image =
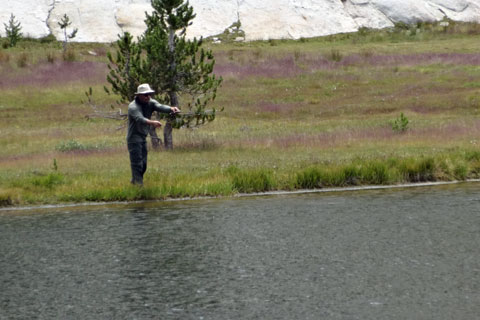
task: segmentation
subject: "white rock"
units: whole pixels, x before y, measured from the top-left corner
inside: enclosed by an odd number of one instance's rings
[[[142,35],[145,30],[146,26],[145,24],[146,14],[147,13],[151,14],[152,8],[149,3],[137,3],[133,4],[128,4],[124,6],[118,7],[115,13],[115,21],[114,21],[123,32],[128,32],[134,36],[134,39]]]
[[[352,32],[357,30],[356,24],[350,16],[344,11],[342,2],[338,0],[325,0],[321,1],[309,0],[266,0],[262,1],[250,0],[245,0],[241,2],[239,10],[239,15],[245,35],[247,41],[252,40],[281,39],[285,38],[290,39],[297,39],[303,37],[310,37],[345,32]]]
[[[390,19],[384,14],[380,11],[371,5],[369,0],[352,0],[350,1],[346,1],[344,4],[345,11],[350,15],[355,22],[358,28],[365,27],[365,28],[380,29],[391,27],[394,25]]]
[[[24,37],[31,37],[36,38],[45,36],[49,34],[49,29],[46,22],[48,17],[48,13],[51,7],[52,0],[28,0],[24,1],[18,0],[5,0],[0,2],[0,35],[5,37],[5,28],[4,24],[8,24],[12,13],[13,14],[16,22],[20,22],[21,30]]]
[[[426,1],[412,0],[372,0],[371,4],[386,16],[393,22],[404,22],[410,24],[415,23],[421,21],[435,21],[442,17],[442,14],[440,16],[426,5]]]
[[[480,22],[480,1],[469,0],[430,0],[429,3],[432,7],[437,9],[450,19],[457,21],[476,22]]]
[[[72,23],[67,29],[67,33],[71,33],[74,28],[78,28],[78,32],[73,41],[86,42],[108,42],[114,40],[122,31],[115,21],[115,16],[116,0],[57,0],[48,20],[48,25],[54,36],[60,40],[64,39],[63,31],[58,24],[66,13]]]
[[[196,16],[186,33],[189,38],[214,36],[222,33],[239,20],[247,41],[285,38],[294,39],[357,31],[360,27],[375,28],[391,27],[396,22],[414,23],[420,21],[441,21],[445,16],[453,20],[480,22],[480,0],[190,0]],[[150,0],[3,0],[0,4],[0,23],[8,23],[11,13],[21,25],[24,36],[43,37],[51,33],[59,40],[63,40],[63,33],[58,24],[65,13],[73,23],[68,30],[69,34],[74,28],[78,28],[77,36],[72,41],[110,42],[118,40],[118,34],[128,31],[135,36],[141,35],[145,29],[145,12],[151,12]],[[4,36],[5,32],[2,24],[0,24],[0,35]]]
[[[238,21],[238,2],[242,2],[237,0],[190,0],[190,4],[194,9],[196,16],[192,24],[188,29],[187,34],[188,38],[198,37],[209,37],[223,33],[225,30]]]

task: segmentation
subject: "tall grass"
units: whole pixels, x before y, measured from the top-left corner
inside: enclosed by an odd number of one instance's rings
[[[426,24],[413,30],[399,26],[391,30],[363,30],[357,33],[291,41],[281,40],[265,42],[210,44],[216,58],[215,72],[225,78],[213,107],[226,110],[218,113],[216,121],[195,130],[180,129],[174,132],[174,151],[150,151],[144,189],[129,186],[130,173],[123,123],[108,119],[91,117],[92,107],[82,103],[85,91],[92,86],[96,103],[108,110],[126,110],[126,106],[117,105],[115,98],[103,92],[107,71],[105,53],[116,48],[109,44],[71,43],[74,61],[64,61],[61,57],[61,45],[52,41],[24,41],[16,48],[0,50],[0,205],[94,201],[125,201],[177,197],[231,195],[237,193],[436,181],[460,180],[480,177],[480,100],[478,80],[480,76],[480,35],[476,24],[451,24],[446,30]],[[402,114],[408,121],[408,129],[399,135],[392,126],[392,120]],[[16,63],[27,51],[28,63],[22,68]]]

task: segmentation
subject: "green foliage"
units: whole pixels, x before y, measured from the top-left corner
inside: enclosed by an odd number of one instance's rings
[[[320,188],[323,186],[324,176],[324,172],[318,168],[314,167],[310,168],[308,168],[297,174],[296,181],[297,188],[304,189],[311,189]]]
[[[70,34],[67,33],[67,29],[72,23],[69,18],[67,14],[64,14],[64,15],[61,20],[58,24],[63,31],[64,35],[63,46],[63,50],[64,54],[66,53],[67,49],[68,38],[69,39],[73,39],[76,35],[78,31],[78,28],[74,28]]]
[[[241,193],[262,192],[273,190],[274,186],[274,180],[272,172],[268,170],[262,169],[245,170],[241,170],[236,167],[230,167],[227,171],[231,177],[234,189]]]
[[[375,161],[366,163],[358,165],[353,164],[337,167],[326,167],[320,168],[316,166],[304,169],[296,174],[296,188],[309,189],[328,187],[338,187],[365,184],[370,185],[382,185],[390,182],[390,171],[386,164],[382,162]]]
[[[206,50],[201,47],[203,43],[202,39],[187,40],[185,36],[186,28],[190,25],[195,15],[189,3],[182,0],[163,1],[153,0],[151,3],[154,10],[151,15],[147,14],[145,22],[148,28],[137,43],[130,34],[126,33],[120,36],[117,41],[118,49],[115,57],[109,53],[109,72],[107,80],[111,88],[104,87],[107,93],[113,93],[120,96],[119,104],[132,100],[137,87],[141,83],[149,83],[154,91],[158,92],[155,98],[166,105],[181,106],[183,113],[172,116],[159,114],[160,118],[167,118],[171,126],[175,128],[197,126],[214,120],[216,115],[216,109],[206,110],[207,104],[215,101],[217,89],[223,80],[213,74],[214,61],[212,50]],[[185,97],[187,101],[180,105],[179,96]]]
[[[380,161],[371,161],[364,167],[362,171],[361,176],[362,183],[372,185],[381,185],[386,184],[390,182],[389,175],[389,169],[385,163]]]
[[[343,57],[339,50],[336,49],[332,49],[327,57],[330,60],[336,62],[340,62],[343,58]]]
[[[474,150],[475,151],[470,150],[468,151],[467,151],[465,155],[465,159],[468,161],[480,161],[480,151]]]
[[[11,47],[15,47],[18,42],[22,39],[21,26],[20,22],[15,21],[15,17],[12,12],[8,25],[4,23],[6,34],[8,41],[8,45]]]
[[[107,55],[109,62],[108,66],[109,70],[107,77],[107,82],[111,85],[111,90],[104,86],[105,91],[109,94],[112,92],[120,97],[119,104],[128,102],[133,100],[137,88],[140,83],[145,82],[141,74],[141,49],[139,45],[133,41],[133,37],[126,31],[117,41],[116,43],[118,47],[115,57],[108,51]]]
[[[400,115],[400,116],[391,122],[392,129],[394,132],[403,133],[407,131],[408,129],[409,120],[408,119],[402,112]]]
[[[198,115],[204,113],[207,104],[215,99],[217,89],[223,80],[212,73],[215,62],[212,51],[201,48],[204,40],[200,39],[187,40],[185,36],[186,28],[190,25],[195,16],[189,3],[182,0],[163,1],[153,0],[151,5],[154,9],[151,15],[147,15],[146,21],[147,28],[141,40],[141,45],[146,54],[143,66],[143,76],[152,87],[158,93],[157,98],[168,105],[180,106],[179,95],[189,97],[185,104],[180,107]],[[215,118],[205,115],[205,120],[210,121]],[[189,122],[188,117],[184,121]]]
[[[58,173],[54,172],[56,173],[51,173],[43,176],[35,177],[31,180],[32,185],[49,189],[51,189],[55,186],[62,184],[64,180],[64,176],[62,174]]]
[[[0,194],[0,207],[10,206],[13,205],[13,201],[10,195],[2,194]]]
[[[53,43],[57,41],[57,40],[54,35],[50,33],[50,34],[46,36],[39,39],[40,43],[44,44]]]
[[[213,38],[216,38],[222,42],[232,42],[237,40],[238,38],[243,39],[245,38],[245,33],[241,28],[241,22],[239,19],[238,21],[233,23],[232,25],[225,29],[223,33],[216,36]]]
[[[64,152],[77,151],[86,150],[86,146],[75,140],[70,140],[66,141],[63,141],[56,146],[55,148],[57,151]]]
[[[82,151],[91,150],[89,151],[102,150],[106,147],[102,144],[83,144],[75,140],[70,140],[66,141],[63,141],[56,145],[55,150],[62,152]]]
[[[402,161],[398,166],[398,170],[403,177],[406,182],[422,182],[435,181],[436,177],[435,172],[437,167],[434,159],[429,157],[424,159],[414,160],[411,159]]]
[[[458,180],[466,180],[468,175],[468,166],[464,163],[460,162],[455,165],[454,172],[453,171],[454,177]]]

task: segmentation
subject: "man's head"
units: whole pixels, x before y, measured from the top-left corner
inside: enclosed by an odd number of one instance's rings
[[[137,91],[135,94],[141,103],[147,103],[150,101],[150,97],[156,92],[149,86],[150,85],[145,83],[138,86]]]

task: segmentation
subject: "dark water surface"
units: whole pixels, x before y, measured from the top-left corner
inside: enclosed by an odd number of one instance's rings
[[[428,187],[393,190],[294,195],[178,202],[18,211],[0,211],[0,319],[382,319],[480,319],[480,183],[469,183],[454,186]]]

